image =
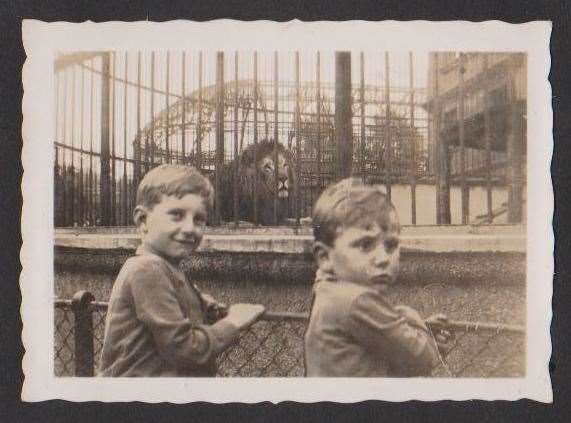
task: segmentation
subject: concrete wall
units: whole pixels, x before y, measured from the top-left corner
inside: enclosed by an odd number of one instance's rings
[[[525,280],[525,265],[526,236],[524,227],[503,225],[474,227],[473,226],[406,226],[402,228],[401,239],[402,270],[401,280],[412,281],[430,276],[432,280],[447,280],[454,278],[464,281],[487,279],[499,279],[505,283]],[[315,271],[312,254],[312,236],[310,227],[295,228],[254,228],[235,230],[222,227],[209,230],[203,241],[199,250],[183,263],[184,268],[195,277],[202,277],[216,279],[235,278],[285,280],[295,283],[306,283],[312,280]],[[123,233],[85,233],[69,230],[57,230],[55,236],[55,270],[89,271],[99,273],[116,274],[126,259],[133,254],[141,240],[130,227]]]

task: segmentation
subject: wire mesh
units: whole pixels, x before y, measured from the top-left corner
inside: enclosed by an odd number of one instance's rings
[[[54,309],[54,372],[56,376],[72,376],[75,371],[74,365],[75,361],[74,338],[74,316],[71,307],[71,301],[56,301]]]
[[[433,371],[433,376],[444,377],[466,377],[475,378],[498,377],[523,377],[525,373],[525,336],[521,333],[511,333],[502,330],[499,324],[498,329],[492,332],[486,331],[457,331],[452,346],[440,363]]]
[[[304,373],[304,335],[308,319],[307,314],[268,312],[249,328],[241,333],[236,341],[218,357],[218,377],[302,377]],[[454,335],[446,354],[441,355],[441,362],[433,369],[432,376],[437,377],[462,377],[467,378],[516,377],[525,377],[525,333],[523,328],[500,324],[461,322],[450,322],[450,324],[441,328],[449,331]],[[56,376],[73,376],[75,371],[74,336],[74,317],[71,308],[71,301],[57,300],[55,304],[54,367]],[[94,339],[94,364],[97,369],[103,342],[107,303],[98,302],[91,305]]]
[[[93,311],[94,345],[94,363],[95,369],[99,369],[99,363],[104,337],[105,323],[107,311],[106,304],[105,307],[94,307]]]
[[[303,376],[304,372],[303,361],[303,336],[306,325],[305,321],[288,320],[284,319],[275,321],[259,321],[240,334],[238,341],[221,355],[218,360],[218,376],[263,377],[288,377]]]

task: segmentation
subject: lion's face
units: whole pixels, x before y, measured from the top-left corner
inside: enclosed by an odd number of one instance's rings
[[[263,225],[273,225],[275,216],[281,225],[288,216],[296,187],[295,173],[293,172],[292,159],[290,154],[280,142],[276,145],[273,141],[263,140],[257,143],[250,144],[241,154],[241,162],[239,186],[240,210],[240,218],[245,220],[254,221],[254,214],[257,213],[257,222]],[[277,217],[275,215],[274,200],[277,188]],[[227,216],[232,216],[232,210],[228,210]],[[231,190],[231,184],[226,187]],[[227,202],[223,204],[232,204]]]
[[[259,160],[257,167],[259,175],[261,175],[263,182],[269,192],[274,193],[276,185],[275,183],[276,169],[275,157],[272,155],[266,155]],[[278,197],[284,200],[289,198],[290,178],[290,169],[286,158],[282,153],[278,153],[277,171],[278,181],[277,188],[278,186]]]

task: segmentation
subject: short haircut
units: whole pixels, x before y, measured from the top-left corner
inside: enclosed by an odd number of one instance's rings
[[[164,164],[154,168],[145,175],[139,184],[137,191],[136,200],[137,206],[144,206],[151,209],[161,201],[163,195],[170,196],[176,196],[180,198],[187,194],[196,194],[203,197],[208,208],[213,207],[213,188],[211,182],[205,177],[195,168],[191,166],[176,164]]]
[[[321,242],[332,247],[338,234],[338,228],[355,226],[372,222],[395,226],[396,231],[401,232],[395,207],[388,198],[383,188],[379,185],[366,185],[358,178],[348,178],[328,187],[321,195],[314,206],[313,215],[313,229],[315,241]]]

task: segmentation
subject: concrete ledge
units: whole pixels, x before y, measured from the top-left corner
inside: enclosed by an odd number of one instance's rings
[[[455,225],[402,225],[402,231],[403,235],[454,234],[480,234],[484,235],[517,234],[525,234],[526,228],[522,225],[509,225],[505,224],[483,225]],[[211,226],[207,227],[205,233],[209,235],[303,235],[312,236],[312,228],[309,222],[299,226],[294,225],[273,227],[267,226],[255,226],[246,222],[241,222],[237,228],[232,224],[224,224],[220,226]],[[72,235],[118,235],[137,234],[135,226],[120,226],[106,227],[102,226],[100,227],[66,227],[56,228],[55,233],[61,235],[65,234]]]
[[[526,253],[526,230],[520,226],[500,225],[502,226],[473,227],[469,226],[411,226],[403,227],[401,237],[402,250],[426,252],[510,252]],[[249,228],[245,229],[209,228],[199,248],[198,252],[217,253],[223,252],[244,253],[311,254],[313,239],[310,228]],[[134,250],[140,243],[139,236],[134,232],[134,228],[124,228],[128,233],[111,233],[103,231],[95,233],[82,230],[56,229],[54,240],[56,247],[111,250],[115,249]]]

